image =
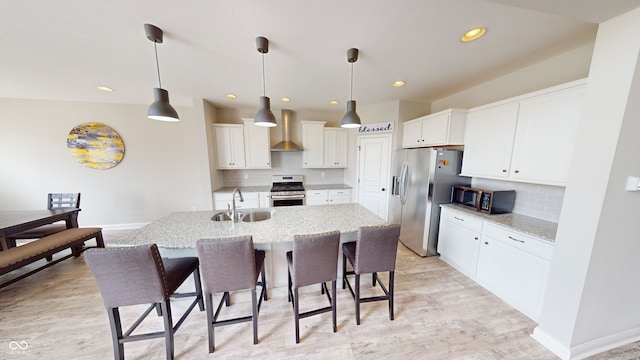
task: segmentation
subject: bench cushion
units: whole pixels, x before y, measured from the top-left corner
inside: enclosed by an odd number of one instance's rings
[[[71,228],[28,243],[20,246],[8,249],[4,251],[0,252],[0,269],[7,267],[11,267],[16,264],[32,258],[38,260],[63,249],[69,247],[74,243],[84,241],[95,237],[99,234],[101,235],[101,228]]]

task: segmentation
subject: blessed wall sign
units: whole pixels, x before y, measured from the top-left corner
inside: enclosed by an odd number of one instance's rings
[[[384,122],[386,123],[366,124],[361,125],[358,129],[358,134],[361,135],[372,134],[392,132],[394,131],[394,122]]]

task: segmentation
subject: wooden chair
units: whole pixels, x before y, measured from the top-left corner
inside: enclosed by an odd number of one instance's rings
[[[293,242],[293,250],[286,253],[288,265],[288,299],[293,302],[296,343],[300,343],[299,319],[330,311],[332,312],[333,332],[337,332],[336,315],[336,286],[340,236],[339,230],[327,233],[308,235],[295,235]],[[321,283],[321,293],[327,296],[330,306],[308,311],[303,313],[299,313],[299,287]],[[331,281],[331,296],[326,285],[326,281]]]
[[[209,340],[209,353],[213,353],[215,348],[214,333],[215,327],[251,321],[253,322],[253,343],[258,344],[258,315],[263,299],[267,301],[267,290],[264,265],[265,251],[254,249],[252,237],[249,235],[233,238],[201,239],[196,242],[196,247],[201,267],[207,315],[207,325]],[[218,320],[223,303],[230,307],[230,292],[251,289],[252,315],[222,320]],[[212,294],[223,293],[215,313],[213,307]],[[256,298],[256,285],[262,286],[259,302]]]
[[[355,301],[356,323],[360,326],[360,304],[364,302],[379,301],[389,301],[389,319],[394,320],[393,306],[394,297],[394,276],[398,242],[400,231],[400,225],[393,224],[384,226],[359,227],[356,242],[350,242],[342,244],[343,256],[343,290],[347,284]],[[379,284],[385,295],[364,298],[360,297],[360,274],[372,273],[372,286]],[[378,276],[377,272],[389,272],[389,289],[386,288]],[[355,275],[355,284],[353,288],[348,280],[347,275]],[[347,271],[347,260],[352,265],[353,271]]]
[[[161,258],[157,246],[153,245],[85,250],[84,257],[97,282],[110,322],[115,360],[124,360],[124,343],[129,342],[165,337],[166,359],[174,359],[174,335],[186,318],[197,304],[202,312],[204,309],[198,264],[198,259],[194,257],[170,258]],[[163,319],[165,331],[132,335],[138,326],[155,308]],[[146,311],[135,321],[127,331],[123,332],[119,308],[139,304],[150,304]],[[170,301],[170,296],[194,296],[193,302],[174,326],[173,322]],[[186,294],[174,294],[177,289],[192,273],[194,277],[195,292]]]

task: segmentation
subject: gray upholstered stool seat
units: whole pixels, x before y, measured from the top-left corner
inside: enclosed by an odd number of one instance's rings
[[[215,352],[214,329],[216,327],[249,321],[253,321],[253,343],[258,344],[258,337],[257,324],[259,311],[263,300],[267,300],[267,290],[264,265],[265,251],[255,250],[251,236],[243,236],[239,237],[210,239],[201,239],[196,242],[196,247],[202,270],[204,292],[207,314],[207,325],[209,340],[209,353]],[[230,292],[251,289],[252,315],[222,320],[218,320],[223,304],[230,307]],[[213,307],[212,294],[223,293],[215,313]],[[256,298],[256,285],[262,286],[259,302]]]
[[[288,264],[288,299],[293,302],[296,343],[300,343],[299,326],[299,319],[331,311],[333,324],[333,332],[337,332],[336,317],[336,291],[337,267],[339,250],[340,232],[334,231],[325,233],[308,235],[295,235],[293,241],[293,251],[287,252],[286,256]],[[321,293],[326,293],[330,306],[308,311],[304,313],[299,313],[299,288],[304,286],[321,283]],[[331,296],[326,285],[327,280],[332,282]]]
[[[166,346],[166,359],[174,359],[174,334],[193,309],[197,303],[202,311],[204,310],[200,280],[198,257],[172,258],[161,258],[157,246],[153,244],[140,246],[97,249],[90,249],[84,252],[84,257],[98,284],[110,321],[115,359],[124,359],[124,343],[155,338],[164,337]],[[164,331],[132,335],[134,331],[153,309],[158,309],[158,314],[163,317]],[[127,331],[123,332],[119,309],[121,307],[139,304],[150,304],[147,309],[131,326]],[[171,311],[170,296],[192,296],[195,298],[174,327]],[[192,273],[194,277],[195,292],[186,294],[175,294],[177,289]]]
[[[394,320],[393,306],[394,286],[394,277],[397,247],[400,231],[400,225],[392,224],[393,225],[364,227],[359,228],[356,241],[342,244],[343,256],[343,290],[347,284],[355,301],[356,323],[360,326],[360,303],[383,300],[389,302],[389,319]],[[379,296],[360,298],[360,274],[372,273],[373,285],[379,284],[385,294],[384,296]],[[386,288],[378,276],[378,272],[389,272],[389,289]],[[348,275],[354,275],[356,284],[352,287],[348,280]],[[347,261],[353,269],[347,272]]]

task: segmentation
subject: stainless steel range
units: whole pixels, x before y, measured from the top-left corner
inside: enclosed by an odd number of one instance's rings
[[[303,175],[291,175],[287,176],[279,175],[272,176],[271,201],[271,207],[305,205],[305,190],[303,186]]]

